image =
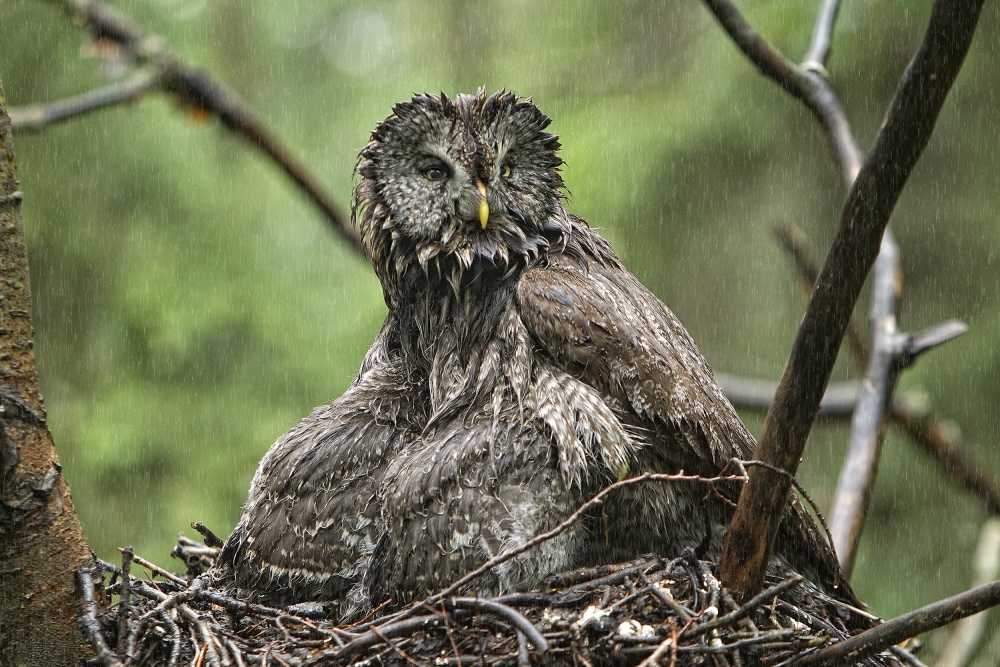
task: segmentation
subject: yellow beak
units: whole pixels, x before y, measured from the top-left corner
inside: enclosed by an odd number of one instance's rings
[[[478,211],[479,219],[482,229],[486,229],[488,222],[490,211],[487,199],[487,193],[486,186],[481,182],[477,182],[476,186],[481,195]]]

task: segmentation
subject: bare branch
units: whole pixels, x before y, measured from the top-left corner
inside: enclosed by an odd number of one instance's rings
[[[35,104],[10,108],[11,123],[14,130],[23,131],[40,131],[50,125],[108,107],[137,101],[148,91],[160,85],[160,74],[155,67],[137,71],[130,79],[59,101],[43,104]]]
[[[810,45],[802,64],[802,68],[815,71],[821,75],[825,75],[825,66],[830,52],[832,32],[835,24],[840,5],[840,0],[824,0],[814,26]]]
[[[901,291],[901,276],[898,249],[890,236],[885,235],[874,268],[875,275],[870,317],[872,342],[866,375],[852,420],[851,434],[844,463],[841,469],[831,511],[830,526],[834,549],[846,577],[850,579],[857,549],[868,508],[880,458],[891,397],[903,365],[900,359],[904,347],[896,320],[896,310]]]
[[[1000,581],[995,581],[915,610],[844,640],[805,654],[792,664],[796,667],[853,664],[907,638],[912,637],[1000,604]]]
[[[1000,514],[1000,486],[992,475],[985,473],[972,462],[961,446],[960,437],[956,429],[947,421],[934,416],[923,415],[908,409],[897,402],[893,405],[892,416],[893,422],[905,431],[913,442],[923,448],[954,481],[978,497],[992,514]]]
[[[240,136],[275,162],[321,211],[336,232],[355,249],[363,253],[360,237],[349,220],[315,177],[278,139],[235,92],[180,59],[168,49],[159,37],[146,33],[131,20],[116,10],[96,0],[56,0],[92,30],[97,37],[110,40],[119,45],[134,62],[153,67],[161,72],[157,80],[163,90],[173,94],[182,104],[214,114],[226,128]]]
[[[855,303],[879,249],[881,239],[901,190],[930,138],[937,117],[968,50],[977,25],[983,0],[937,0],[921,45],[907,69],[870,154],[849,193],[837,233],[809,303],[780,382],[775,404],[767,415],[756,457],[794,475]],[[742,596],[749,597],[758,592],[789,489],[787,478],[757,467],[750,471],[750,480],[742,493],[723,550],[723,581]],[[715,6],[723,0],[705,0]]]
[[[730,402],[737,407],[766,412],[771,405],[778,385],[775,381],[717,373],[716,378]],[[821,415],[840,418],[850,416],[856,408],[861,388],[861,383],[853,380],[829,384],[821,401],[819,411]]]
[[[730,0],[704,0],[705,4],[737,45],[758,69],[795,97],[801,100],[819,120],[826,131],[831,147],[842,172],[842,179],[849,187],[853,182],[861,166],[862,157],[842,107],[825,78],[815,71],[797,66],[764,40],[746,21]]]
[[[97,604],[94,592],[94,574],[90,568],[80,568],[76,573],[76,578],[81,600],[83,615],[77,620],[81,630],[87,637],[95,650],[99,664],[105,667],[124,667],[121,662],[105,641],[100,623],[97,617]]]
[[[440,592],[418,603],[422,604],[434,605],[497,566],[507,562],[544,542],[552,539],[577,523],[592,509],[602,504],[607,496],[625,487],[648,482],[691,482],[709,484],[724,482],[744,482],[746,478],[740,475],[734,475],[709,478],[681,473],[676,474],[646,473],[614,483],[605,488],[584,503],[565,520],[550,530],[539,534],[518,547],[491,559],[479,567],[465,575]]]

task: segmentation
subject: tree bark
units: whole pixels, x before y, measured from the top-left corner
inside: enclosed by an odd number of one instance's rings
[[[21,205],[22,195],[16,171],[10,125],[3,91],[0,85],[0,664],[30,667],[78,666],[80,659],[91,654],[76,624],[80,606],[73,576],[76,569],[90,565],[93,558],[74,509],[47,424],[39,390],[33,349],[29,279]]]

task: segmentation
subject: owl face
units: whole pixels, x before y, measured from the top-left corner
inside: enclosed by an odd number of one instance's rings
[[[488,96],[481,90],[476,96],[460,95],[453,100],[444,95],[420,95],[395,107],[392,114],[376,128],[359,159],[358,170],[361,179],[355,191],[354,218],[381,278],[380,263],[384,270],[403,270],[411,259],[427,272],[432,266],[443,272],[465,271],[482,263],[507,269],[519,258],[532,256],[547,244],[545,233],[562,196],[563,182],[559,174],[558,138],[543,131],[551,121],[531,103],[504,91]]]

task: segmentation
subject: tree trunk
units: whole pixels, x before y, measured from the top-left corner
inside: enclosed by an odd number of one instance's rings
[[[90,653],[76,624],[80,606],[75,587],[74,571],[91,563],[92,555],[76,515],[47,424],[38,385],[33,349],[28,268],[21,205],[22,196],[15,166],[10,123],[2,90],[0,86],[0,664],[30,667],[56,667],[76,665]]]

